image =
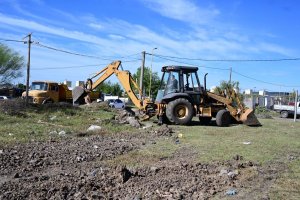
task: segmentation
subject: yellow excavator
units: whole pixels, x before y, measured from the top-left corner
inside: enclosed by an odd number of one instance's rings
[[[253,110],[245,107],[240,101],[234,90],[227,90],[225,95],[220,95],[206,91],[206,74],[204,80],[204,87],[201,86],[197,73],[198,67],[180,66],[166,66],[162,67],[163,74],[157,96],[154,102],[147,98],[143,98],[141,90],[128,71],[122,70],[121,61],[114,61],[92,77],[87,80],[84,88],[79,86],[73,89],[73,104],[80,104],[89,101],[89,93],[112,75],[115,74],[131,100],[136,107],[144,114],[142,119],[147,119],[154,116],[158,117],[160,123],[169,123],[183,125],[187,125],[191,123],[193,117],[197,116],[202,124],[209,124],[212,118],[215,117],[217,126],[227,126],[234,122],[243,123],[250,126],[259,126],[261,125],[254,114]],[[139,98],[136,96],[137,91]],[[93,81],[96,77],[97,79]]]

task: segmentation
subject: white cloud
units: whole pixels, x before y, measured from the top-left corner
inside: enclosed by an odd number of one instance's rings
[[[52,27],[48,26],[32,21],[8,17],[1,14],[0,15],[0,22],[6,24],[23,28],[28,30],[44,32],[50,34],[56,35],[81,41],[104,45],[108,45],[107,41],[93,35],[86,34],[82,32],[78,31],[74,31],[66,30],[63,28]]]
[[[147,0],[145,1],[144,1],[146,6],[147,6],[154,11],[160,13],[161,15],[169,18],[178,20],[186,22],[193,24],[206,24],[216,17],[221,12],[217,9],[208,7],[209,8],[202,8],[198,6],[191,1],[185,0],[174,0],[170,1],[158,0]]]
[[[99,30],[103,29],[103,26],[98,23],[89,23],[88,25],[93,28]]]
[[[125,39],[125,37],[119,35],[111,34],[108,36],[112,39],[121,40]]]

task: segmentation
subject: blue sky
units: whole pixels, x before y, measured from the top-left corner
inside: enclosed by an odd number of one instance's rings
[[[35,44],[32,45],[31,69],[31,80],[52,80],[61,82],[65,80],[72,80],[74,85],[76,80],[84,80],[114,60],[121,59],[124,68],[134,73],[141,64],[141,51],[151,52],[155,47],[152,67],[161,76],[160,69],[163,65],[191,65],[199,67],[199,76],[202,81],[204,73],[208,73],[208,86],[218,85],[220,81],[229,79],[229,67],[233,69],[232,79],[239,82],[242,89],[253,89],[257,90],[266,89],[270,91],[290,91],[294,89],[300,90],[299,71],[300,60],[292,61],[261,62],[233,61],[215,61],[193,60],[194,58],[213,60],[251,60],[300,58],[300,22],[300,2],[296,0],[243,0],[211,0],[207,1],[187,0],[104,0],[63,0],[0,0],[0,38],[21,40],[31,31],[33,35],[33,41],[48,46],[63,50],[98,57],[93,58],[71,55],[41,47]],[[1,41],[27,57],[27,46],[21,43],[8,42]],[[151,66],[151,55],[146,55],[146,66]],[[157,57],[158,55],[193,59],[182,59]],[[16,81],[24,83],[25,77]]]

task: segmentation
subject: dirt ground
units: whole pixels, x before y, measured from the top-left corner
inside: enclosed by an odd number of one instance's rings
[[[202,163],[196,162],[194,150],[183,146],[167,157],[161,157],[155,162],[145,165],[136,165],[139,167],[132,167],[110,162],[122,155],[131,155],[130,152],[143,149],[163,139],[177,141],[176,126],[170,127],[164,125],[160,127],[138,128],[134,132],[108,133],[100,130],[96,133],[91,135],[81,133],[60,138],[54,137],[46,141],[0,145],[0,199],[136,199],[222,199],[226,198],[235,199],[269,199],[269,192],[271,184],[277,179],[279,172],[284,172],[287,168],[284,163],[272,163],[263,166],[245,159],[239,155],[234,156],[231,160],[219,162]],[[22,111],[24,108],[4,110],[10,114],[17,115],[16,110]],[[10,108],[7,104],[4,108]]]
[[[193,162],[193,150],[184,148],[169,158],[162,158],[151,166],[147,166],[136,168],[129,168],[125,166],[110,166],[107,161],[134,150],[140,149],[164,137],[173,139],[172,130],[165,126],[157,130],[150,129],[140,130],[135,133],[109,134],[99,133],[98,135],[88,136],[67,137],[61,140],[54,139],[44,142],[34,142],[0,147],[0,199],[198,199],[223,198],[232,194],[231,199],[251,199],[255,198],[253,191],[259,192],[259,197],[268,199],[267,192],[263,192],[265,187],[276,178],[274,170],[264,169],[258,165],[249,161],[245,161],[238,155],[228,162],[218,162],[210,164]],[[231,187],[236,189],[230,191]]]

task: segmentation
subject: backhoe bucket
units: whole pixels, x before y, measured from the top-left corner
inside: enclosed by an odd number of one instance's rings
[[[72,91],[73,105],[77,105],[84,104],[84,98],[87,94],[84,88],[80,86],[75,87]]]
[[[261,124],[258,120],[254,113],[254,110],[250,109],[246,109],[246,111],[241,115],[240,120],[242,123],[243,121],[243,124],[250,126],[261,126]]]

